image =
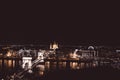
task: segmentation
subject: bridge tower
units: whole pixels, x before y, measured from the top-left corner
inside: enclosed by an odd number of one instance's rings
[[[44,62],[44,53],[41,51],[42,52],[38,52],[38,59],[42,61],[39,62]]]
[[[32,65],[32,57],[23,57],[22,60],[23,61],[22,68],[25,69],[31,69]]]

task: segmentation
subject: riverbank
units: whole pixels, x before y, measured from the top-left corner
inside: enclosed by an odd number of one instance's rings
[[[22,58],[14,57],[0,57],[0,59],[11,60],[22,60]]]

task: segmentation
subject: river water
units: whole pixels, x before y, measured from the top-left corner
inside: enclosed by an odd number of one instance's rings
[[[43,64],[38,64],[33,70],[32,74],[32,78],[30,78],[31,77],[26,77],[26,79],[24,80],[32,80],[33,77],[33,79],[40,80],[38,79],[42,77],[42,76],[46,76],[44,77],[51,75],[51,77],[53,73],[53,75],[57,75],[57,76],[62,74],[62,70],[63,72],[64,73],[69,74],[70,71],[79,71],[84,69],[84,70],[88,69],[92,72],[91,70],[95,68],[97,70],[96,68],[100,66],[100,64],[91,62],[92,63],[86,63],[80,62],[82,63],[76,62],[53,62],[47,61]],[[12,60],[0,59],[0,79],[3,79],[10,75],[11,75],[16,72],[20,70],[19,69],[21,68],[22,61],[20,60]],[[104,66],[105,69],[106,67],[106,65],[102,65]],[[103,68],[99,68],[102,70],[102,69],[104,70]],[[57,73],[61,72],[60,73],[60,74]],[[87,70],[86,72],[88,73]],[[69,72],[66,72],[67,71]],[[28,78],[30,79],[27,79]]]

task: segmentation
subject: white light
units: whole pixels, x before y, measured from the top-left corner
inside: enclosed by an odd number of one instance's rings
[[[28,68],[31,68],[32,66],[32,62],[31,64],[32,57],[23,57],[22,59],[23,61],[22,68],[25,68],[25,64],[28,63]]]

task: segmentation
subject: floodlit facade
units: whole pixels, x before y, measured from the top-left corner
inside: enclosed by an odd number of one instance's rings
[[[98,57],[98,52],[95,50],[93,46],[89,46],[88,49],[83,49],[85,50],[79,49],[81,50],[75,49],[76,50],[72,53],[70,53],[70,57],[73,58],[80,58],[81,59],[86,58],[87,59],[94,58]]]
[[[32,61],[31,63],[32,59],[32,57],[23,57],[22,60],[23,61],[22,68],[26,69],[30,69],[32,65]]]
[[[58,49],[58,43],[54,42],[53,44],[50,44],[50,49],[51,49],[55,50]]]

